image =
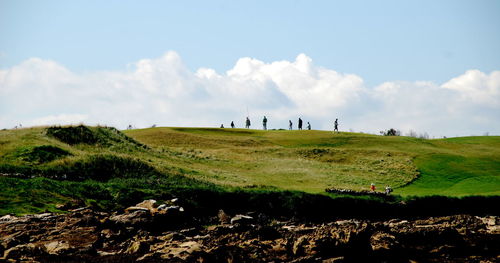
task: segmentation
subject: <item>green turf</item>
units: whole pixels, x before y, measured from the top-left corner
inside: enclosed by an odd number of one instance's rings
[[[370,183],[375,183],[380,191],[386,185],[393,187],[397,195],[414,196],[444,195],[449,196],[486,195],[500,195],[500,136],[470,137],[430,140],[405,137],[391,137],[352,133],[334,133],[326,131],[307,131],[194,128],[156,128],[124,131],[103,127],[61,127],[49,128],[40,127],[0,131],[0,173],[5,174],[0,177],[0,213],[10,211],[53,211],[56,203],[63,203],[73,199],[84,199],[102,206],[109,206],[111,202],[121,202],[134,195],[164,197],[180,189],[210,189],[216,191],[227,189],[255,189],[303,191],[309,193],[324,193],[325,188],[345,188],[357,190],[368,189]]]
[[[318,193],[329,187],[357,189],[366,189],[372,181],[380,188],[389,185],[395,189],[395,193],[403,195],[443,195],[454,196],[477,195],[497,195],[500,187],[499,181],[500,175],[500,137],[468,137],[432,140],[427,140],[408,137],[387,137],[363,134],[347,133],[334,134],[326,131],[268,131],[237,129],[169,128],[148,129],[127,131],[126,134],[154,148],[188,155],[199,160],[189,162],[184,165],[201,172],[195,177],[218,184],[238,186],[260,185],[273,186],[278,188]],[[457,157],[462,161],[448,161]]]

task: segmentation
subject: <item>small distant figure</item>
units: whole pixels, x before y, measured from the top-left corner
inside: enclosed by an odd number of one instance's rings
[[[22,124],[19,124],[19,128],[22,128]]]
[[[289,120],[289,130],[292,130],[293,124],[291,120]]]
[[[127,128],[128,130],[132,129],[132,125],[130,123]]]
[[[390,195],[390,194],[393,190],[388,184],[385,188],[385,193],[386,195]]]
[[[371,191],[374,192],[376,191],[376,188],[374,183],[371,183],[370,188]]]
[[[338,119],[336,119],[334,123],[334,133],[335,131],[338,132]]]
[[[235,128],[234,122],[232,120],[231,123],[231,128]]]
[[[224,126],[225,125],[221,124],[220,128],[224,128]]]
[[[311,130],[311,126],[309,122],[307,122],[307,129],[310,130]]]
[[[246,126],[245,126],[248,130],[250,128],[251,124],[250,119],[249,121],[249,117],[247,117],[246,120]]]
[[[263,130],[267,130],[267,120],[266,116],[264,116],[263,121]]]
[[[298,129],[301,130],[302,130],[302,126],[303,122],[301,118],[299,118],[298,121]]]

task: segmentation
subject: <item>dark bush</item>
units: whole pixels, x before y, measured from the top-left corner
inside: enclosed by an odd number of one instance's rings
[[[92,130],[85,126],[81,125],[80,126],[58,127],[50,127],[45,130],[47,135],[65,143],[72,145],[79,144],[87,144],[92,145],[98,143],[98,138],[92,131]]]
[[[147,177],[156,176],[160,174],[156,169],[141,160],[116,156],[114,155],[92,155],[84,159],[77,161],[58,171],[59,174],[63,173],[67,174],[67,178],[76,180],[89,179],[100,181],[106,181],[112,178],[122,178]]]
[[[386,131],[381,131],[380,133],[385,136],[400,136],[401,134],[401,132],[400,131],[393,128],[391,128]]]
[[[72,154],[67,151],[54,146],[48,145],[44,145],[42,146],[38,146],[20,149],[17,154],[25,161],[34,163],[39,164],[46,163]]]
[[[162,175],[155,168],[140,160],[136,159],[121,157],[113,155],[92,155],[85,158],[73,162],[69,162],[64,165],[28,166],[21,166],[5,164],[0,164],[0,173],[4,173],[10,176],[19,178],[44,177],[54,179],[62,180],[81,181],[89,179],[104,182],[114,178],[154,178]]]
[[[125,148],[129,147],[147,149],[147,146],[127,136],[120,131],[113,127],[89,127],[82,125],[78,126],[72,126],[64,127],[56,126],[47,128],[46,133],[47,135],[67,144],[74,145],[80,144],[95,145],[107,147],[114,145],[118,145]]]

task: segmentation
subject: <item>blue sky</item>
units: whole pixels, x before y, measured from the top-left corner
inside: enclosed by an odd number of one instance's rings
[[[500,1],[285,1],[27,1],[23,0],[11,1],[0,0],[0,68],[7,76],[13,69],[34,58],[53,62],[81,78],[105,72],[130,72],[136,69],[139,60],[160,58],[170,51],[176,52],[187,74],[194,74],[200,68],[209,68],[223,76],[234,67],[241,58],[250,57],[267,64],[279,61],[296,61],[298,54],[304,54],[313,61],[314,68],[330,69],[342,74],[353,74],[361,78],[363,88],[373,89],[387,82],[404,83],[406,88],[415,87],[416,82],[425,81],[439,87],[471,70],[477,70],[496,80],[491,74],[500,68]],[[371,110],[360,106],[356,108],[338,108],[338,112],[348,116]],[[46,110],[48,115],[75,114],[89,115],[78,108],[62,111]],[[469,134],[500,130],[497,117],[490,126],[481,127],[483,131],[468,129]],[[494,116],[498,109],[496,103],[491,109],[474,108],[471,112]],[[27,112],[22,116],[13,116],[28,123],[33,119],[44,117]],[[4,110],[4,127],[8,127],[14,118],[7,118]],[[371,129],[352,123],[353,129]],[[3,82],[5,91],[13,82]],[[496,81],[490,89],[497,90]],[[449,134],[443,130],[435,134]],[[373,96],[366,100],[373,103]],[[288,98],[294,97],[285,92]],[[295,106],[301,103],[292,101]],[[258,112],[266,110],[258,108]]]
[[[359,74],[371,85],[393,80],[427,80],[443,82],[471,68],[489,72],[500,67],[500,1],[263,1],[15,1],[0,1],[0,67],[10,67],[30,57],[38,57],[54,60],[75,71],[85,71],[123,69],[125,65],[143,58],[157,57],[169,50],[174,50],[180,54],[189,68],[210,67],[220,72],[230,69],[240,57],[254,57],[266,62],[294,59],[301,52],[313,58],[316,64],[343,72]]]

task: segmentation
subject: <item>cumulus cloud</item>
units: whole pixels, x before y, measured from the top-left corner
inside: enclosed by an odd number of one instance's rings
[[[335,118],[341,118],[341,128],[375,133],[392,127],[405,130],[425,131],[436,135],[467,135],[472,133],[481,134],[486,131],[499,133],[500,127],[498,112],[500,105],[500,70],[487,74],[473,69],[441,85],[430,82],[387,82],[374,87],[366,87],[361,77],[354,74],[346,74],[315,65],[310,57],[300,53],[294,61],[278,61],[267,63],[254,58],[240,58],[228,72],[219,73],[210,68],[201,68],[194,72],[187,68],[178,54],[171,51],[158,58],[139,60],[131,69],[124,71],[106,71],[78,74],[53,61],[33,58],[13,67],[0,70],[0,127],[7,128],[20,124],[35,125],[79,123],[114,125],[121,129],[130,124],[140,128],[155,124],[163,126],[203,126],[216,127],[223,123],[227,126],[233,119],[240,128],[248,113],[257,129],[263,115],[269,117],[269,128],[286,128],[289,119],[295,120],[299,117],[311,122],[313,128],[330,129]]]
[[[455,91],[457,92],[462,102],[467,103],[474,103],[492,107],[495,108],[500,108],[500,71],[494,71],[488,75],[478,70],[469,70],[462,75],[452,79],[442,85],[443,88]]]
[[[88,118],[88,116],[84,114],[60,114],[58,115],[51,115],[42,117],[28,122],[28,126],[41,126],[50,124],[69,125],[74,125],[84,123]]]

